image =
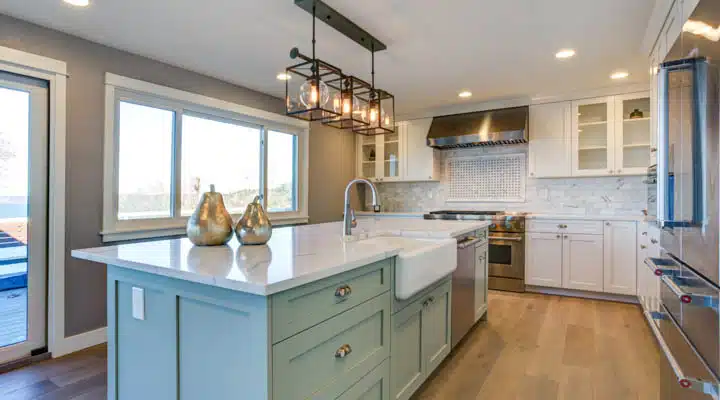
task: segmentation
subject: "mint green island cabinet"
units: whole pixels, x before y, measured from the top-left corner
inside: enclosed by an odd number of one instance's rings
[[[108,265],[108,400],[212,399],[285,400],[317,399],[372,400],[408,399],[451,351],[451,276],[443,277],[408,300],[399,301],[394,295],[394,266],[400,250],[396,248],[337,242],[338,254],[310,252],[318,245],[301,238],[294,228],[285,232],[280,228],[272,237],[293,242],[288,251],[279,245],[249,248],[235,244],[219,248],[195,248],[185,238],[73,251],[74,256]]]

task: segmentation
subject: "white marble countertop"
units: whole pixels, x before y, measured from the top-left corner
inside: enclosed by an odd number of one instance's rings
[[[590,220],[613,221],[646,221],[648,217],[641,215],[594,215],[575,213],[577,214],[532,213],[528,213],[525,219],[552,219],[575,220]],[[372,216],[379,218],[399,217],[408,218],[420,218],[431,211],[423,212],[385,212],[375,213],[371,211],[365,211],[361,212],[357,212],[356,215],[364,218]]]
[[[72,256],[78,258],[224,288],[260,295],[270,295],[373,263],[399,254],[403,249],[395,244],[373,241],[369,245],[359,238],[371,236],[402,236],[424,238],[447,238],[454,237],[487,227],[488,223],[481,221],[430,221],[401,218],[362,218],[354,232],[353,240],[348,241],[343,238],[341,222],[276,228],[269,243],[263,246],[241,246],[235,238],[226,246],[210,247],[196,247],[186,238],[160,240],[87,249],[73,250]]]

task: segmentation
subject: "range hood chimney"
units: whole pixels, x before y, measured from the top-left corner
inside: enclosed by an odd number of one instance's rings
[[[438,149],[469,147],[504,145],[526,143],[528,139],[528,120],[529,106],[519,107],[434,117],[427,138],[427,145]]]

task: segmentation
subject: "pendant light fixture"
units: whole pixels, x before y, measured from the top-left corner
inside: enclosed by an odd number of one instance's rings
[[[395,132],[394,96],[384,90],[375,88],[374,49],[371,49],[371,89],[356,95],[364,105],[364,107],[367,111],[367,125],[353,128],[353,132],[369,136]]]
[[[385,45],[341,14],[320,0],[294,0],[296,5],[312,14],[312,58],[302,55],[296,47],[289,52],[292,59],[300,58],[304,62],[287,68],[286,73],[291,79],[286,79],[286,115],[310,121],[320,121],[324,124],[342,129],[350,129],[354,132],[365,135],[374,135],[395,132],[394,96],[384,90],[375,88],[374,52],[386,49]],[[371,52],[372,79],[370,84],[356,77],[344,75],[340,69],[315,57],[315,24],[316,18],[326,23]]]
[[[313,4],[312,37],[312,58],[305,56],[296,48],[291,49],[290,59],[302,59],[302,63],[286,68],[286,75],[290,78],[285,80],[286,86],[286,114],[301,119],[311,121],[319,121],[342,116],[341,110],[333,106],[329,99],[340,96],[342,84],[344,77],[340,69],[334,66],[316,58],[315,53],[316,40],[315,35],[315,7]]]

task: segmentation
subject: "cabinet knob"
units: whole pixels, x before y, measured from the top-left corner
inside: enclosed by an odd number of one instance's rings
[[[560,239],[561,235],[560,236],[559,234],[555,236],[557,237],[555,238]]]
[[[335,293],[335,297],[342,299],[343,299],[350,295],[352,291],[351,287],[348,285],[344,285],[337,288],[336,289]]]
[[[655,239],[652,239],[650,240],[652,244],[656,244],[659,242]]]
[[[640,245],[641,250],[642,249],[646,249],[648,247],[645,245]]]
[[[568,235],[564,235],[564,239],[567,240],[569,239],[569,236]]]
[[[618,169],[617,172],[618,173],[622,173],[622,169]]]
[[[642,232],[641,235],[643,236],[647,236],[647,232]]]
[[[606,222],[605,225],[607,226],[611,226],[611,223],[610,222]]]
[[[432,176],[428,176],[428,179],[432,180]]]
[[[610,169],[609,171],[608,169],[608,173],[612,174],[613,172],[614,171]]]
[[[531,172],[530,175],[530,176],[534,176],[535,174]]]
[[[657,152],[657,148],[656,147],[652,147],[650,150],[651,153]]]
[[[352,352],[352,348],[349,344],[345,344],[336,350],[335,354],[335,358],[344,358]]]

